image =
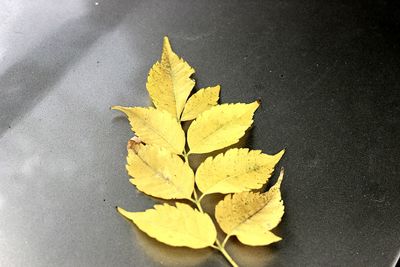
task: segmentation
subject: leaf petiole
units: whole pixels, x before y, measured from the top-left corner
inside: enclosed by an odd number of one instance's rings
[[[188,198],[186,199],[195,204],[196,204],[196,200],[195,200],[192,198]]]
[[[207,194],[202,194],[198,199],[199,204],[201,201]]]
[[[184,150],[182,155],[184,156],[185,163],[189,165],[189,160],[188,156],[189,154],[185,151],[187,150]]]
[[[232,266],[233,267],[239,267],[237,263],[236,263],[225,249],[220,243],[218,240],[217,238],[215,242],[217,246],[213,245],[211,247],[220,251],[226,259]]]
[[[194,188],[193,193],[194,197],[194,201],[193,201],[196,205],[199,211],[203,212],[203,210],[201,206],[200,202],[197,196],[196,188]]]
[[[236,263],[225,249],[224,247],[230,236],[228,234],[223,241],[222,246],[218,239],[214,240],[216,245],[213,245],[209,246],[221,252],[226,259],[232,266],[233,267],[238,267],[238,264]],[[189,198],[188,200],[195,204],[197,208],[200,212],[204,213],[204,212],[201,205],[201,201],[206,195],[207,194],[202,194],[199,198],[196,190],[196,186],[194,186],[193,193],[193,197],[195,198]],[[189,160],[188,156],[190,155],[190,151],[187,152],[184,148],[183,153],[185,163],[189,165]],[[181,122],[180,120],[179,118],[179,122]]]
[[[226,247],[225,246],[230,237],[230,235],[226,235],[226,236],[222,243],[222,247]]]

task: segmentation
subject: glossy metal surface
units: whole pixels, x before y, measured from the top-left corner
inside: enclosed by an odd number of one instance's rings
[[[146,106],[150,103],[145,88],[146,73],[159,56],[163,36],[168,34],[175,50],[196,69],[196,78],[200,87],[218,84],[222,86],[222,102],[248,102],[261,97],[263,104],[255,118],[255,125],[248,140],[250,146],[272,154],[286,147],[287,152],[282,164],[287,174],[283,184],[286,214],[278,232],[285,238],[281,243],[265,248],[249,248],[232,241],[227,248],[242,266],[393,266],[400,248],[399,110],[399,83],[400,59],[398,11],[389,1],[248,1],[133,1],[127,0],[99,1],[1,0],[0,8],[0,266],[228,266],[223,257],[207,249],[198,251],[167,247],[149,238],[115,213],[114,206],[119,205],[131,210],[142,210],[152,206],[153,200],[139,193],[130,185],[124,168],[127,140],[132,135],[125,117],[108,109],[114,104]]]

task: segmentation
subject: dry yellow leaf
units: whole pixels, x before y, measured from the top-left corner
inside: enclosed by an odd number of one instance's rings
[[[205,153],[220,149],[238,142],[245,132],[251,125],[253,121],[253,114],[260,104],[256,101],[249,104],[238,103],[236,104],[225,104],[212,107],[208,110],[200,114],[195,121],[193,121],[188,130],[187,140],[190,149],[190,153]]]
[[[126,114],[131,125],[132,129],[141,141],[145,143],[159,146],[167,149],[176,154],[181,154],[184,148],[185,142],[185,135],[179,122],[166,111],[151,108],[114,106],[112,109],[121,111]]]
[[[253,246],[267,245],[282,239],[270,231],[279,224],[284,213],[284,206],[281,198],[280,187],[283,177],[283,168],[276,184],[267,193],[255,193],[250,191],[262,187],[269,179],[276,165],[284,154],[284,150],[274,155],[263,154],[260,150],[254,150],[233,148],[214,157],[208,157],[198,168],[195,175],[190,165],[189,155],[212,152],[236,144],[253,122],[254,113],[260,105],[258,101],[248,104],[242,103],[218,105],[220,86],[208,87],[199,90],[188,99],[195,82],[191,79],[194,69],[186,62],[174,53],[167,37],[165,37],[160,61],[156,62],[149,71],[146,87],[156,108],[128,107],[114,106],[113,109],[120,110],[126,114],[136,136],[129,140],[127,146],[128,152],[126,168],[131,177],[130,182],[143,192],[154,197],[165,199],[184,199],[192,205],[177,203],[173,206],[167,204],[157,205],[143,212],[129,212],[121,208],[117,208],[119,213],[132,221],[141,230],[159,241],[172,246],[184,246],[197,249],[211,247],[219,251],[233,267],[238,266],[226,250],[225,245],[231,236],[236,236],[241,243]],[[203,197],[213,193],[232,194],[225,197],[215,208],[215,217],[222,229],[227,235],[222,243],[217,237],[217,232],[213,221],[208,214],[203,212],[202,201]],[[181,122],[194,120],[189,127],[186,138]],[[202,192],[202,196],[197,195],[198,189]]]
[[[118,212],[135,223],[139,229],[159,241],[172,246],[184,246],[197,249],[211,246],[215,241],[217,234],[216,229],[209,215],[198,211],[186,204],[180,203],[176,203],[176,207],[167,204],[161,205],[155,205],[153,209],[149,209],[143,212],[128,212],[121,208],[118,208]]]
[[[179,118],[184,107],[186,101],[195,83],[190,77],[195,72],[194,69],[189,66],[187,62],[177,56],[173,51],[167,37],[164,37],[163,49],[161,59],[161,61],[154,64],[149,73],[146,86],[152,100],[154,104],[157,108],[165,110],[172,114],[174,117]]]
[[[209,87],[201,89],[191,96],[187,102],[183,111],[181,119],[182,121],[186,121],[195,119],[199,114],[207,110],[213,106],[217,105],[218,99],[219,99],[220,87],[219,85],[213,87]]]
[[[277,182],[268,192],[264,193],[242,192],[226,196],[224,200],[220,201],[217,205],[215,211],[216,218],[221,228],[228,236],[232,236],[236,235],[239,240],[244,244],[253,246],[266,245],[280,240],[281,238],[275,235],[270,231],[278,225],[284,213],[284,206],[281,198],[280,187],[283,177],[283,168]]]
[[[128,150],[127,164],[126,167],[128,174],[134,178],[129,180],[132,184],[136,185],[139,190],[149,195],[160,198],[167,199],[190,199],[193,191],[194,183],[194,175],[192,170],[189,165],[184,163],[180,157],[163,148],[150,145],[146,145],[135,143],[131,144],[132,149]]]
[[[198,187],[203,194],[220,193],[236,193],[260,188],[267,182],[273,171],[275,166],[279,161],[284,153],[284,149],[275,155],[262,154],[260,150],[250,150],[245,148],[241,149],[234,148],[229,150],[224,153],[218,154],[215,158],[209,157],[199,166],[196,172],[196,183]]]

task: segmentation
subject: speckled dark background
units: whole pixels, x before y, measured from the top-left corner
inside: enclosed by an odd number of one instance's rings
[[[255,126],[249,136],[249,145],[272,154],[286,147],[287,152],[282,164],[287,174],[283,184],[286,214],[278,230],[285,240],[271,247],[251,248],[233,242],[227,247],[242,266],[393,266],[400,249],[400,187],[399,150],[400,49],[399,10],[393,1],[320,1],[316,0],[204,1],[137,1],[129,0],[99,1],[2,0],[0,7],[0,266],[228,266],[223,257],[208,249],[197,251],[167,247],[150,239],[114,212],[114,206],[119,205],[131,210],[142,210],[152,206],[153,200],[137,192],[129,183],[124,167],[126,141],[131,135],[128,123],[122,115],[108,109],[113,104],[147,106],[149,102],[145,88],[146,75],[150,67],[159,57],[163,36],[168,35],[175,50],[195,68],[199,87],[218,84],[222,86],[221,102],[251,101],[260,97],[263,103],[255,117]]]

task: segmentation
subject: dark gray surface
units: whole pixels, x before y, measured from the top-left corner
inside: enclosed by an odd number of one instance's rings
[[[248,140],[250,146],[272,154],[287,147],[287,153],[282,163],[287,173],[283,186],[286,214],[278,231],[285,238],[280,244],[265,248],[242,247],[233,241],[227,248],[242,266],[392,266],[400,250],[399,109],[400,59],[398,9],[388,1],[204,1],[91,1],[45,1],[1,0],[0,9],[0,266],[228,266],[223,257],[212,251],[169,248],[150,239],[115,213],[114,206],[119,205],[131,210],[142,210],[152,206],[153,200],[137,192],[129,183],[124,167],[126,140],[132,136],[124,116],[108,109],[115,104],[145,106],[149,104],[145,86],[147,71],[159,57],[163,35],[168,35],[175,50],[196,69],[196,77],[199,87],[218,84],[222,86],[222,102],[252,101],[260,97],[264,103],[255,116],[255,125]]]

